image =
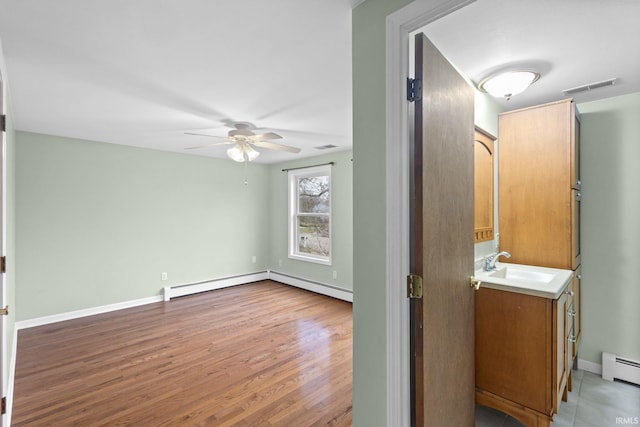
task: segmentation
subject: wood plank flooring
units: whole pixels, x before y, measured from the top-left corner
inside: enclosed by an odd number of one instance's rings
[[[269,281],[263,281],[148,305],[19,331],[12,420],[12,426],[291,426],[351,425],[352,389],[352,304]]]

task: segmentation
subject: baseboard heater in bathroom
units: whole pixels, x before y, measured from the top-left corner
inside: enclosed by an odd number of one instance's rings
[[[612,353],[602,352],[602,378],[609,381],[617,379],[640,385],[640,362],[626,358],[620,357]]]

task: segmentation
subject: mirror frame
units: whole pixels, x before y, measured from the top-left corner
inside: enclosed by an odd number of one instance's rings
[[[474,243],[489,241],[494,239],[494,194],[495,142],[497,138],[488,132],[475,125],[474,143]]]

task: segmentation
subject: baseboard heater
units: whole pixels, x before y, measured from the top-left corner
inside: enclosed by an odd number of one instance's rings
[[[235,276],[196,283],[169,287],[165,287],[163,290],[163,297],[164,301],[168,301],[172,298],[194,294],[248,283],[269,279],[269,271],[262,271],[264,272],[259,272]]]
[[[168,301],[173,298],[244,284],[264,280],[271,280],[317,293],[346,301],[353,302],[353,292],[349,290],[327,284],[272,271],[265,271],[211,280],[197,283],[181,285],[163,288],[163,297],[164,301]]]
[[[612,353],[602,352],[602,378],[609,381],[617,379],[640,385],[640,362],[618,356]]]

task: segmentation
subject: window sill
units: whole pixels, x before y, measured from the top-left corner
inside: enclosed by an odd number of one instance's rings
[[[332,262],[330,258],[329,259],[325,259],[311,256],[307,256],[296,254],[289,254],[288,257],[290,259],[320,264],[330,266],[332,265]]]

